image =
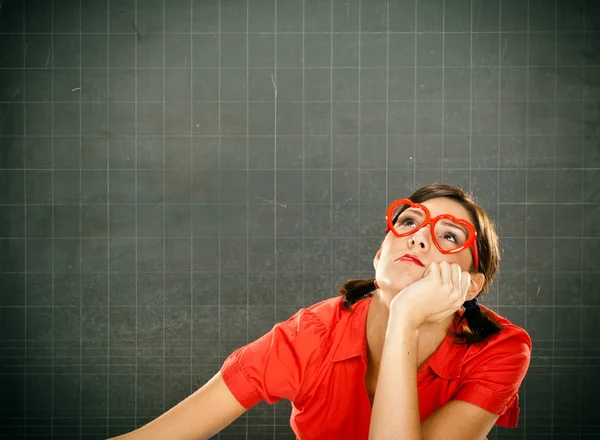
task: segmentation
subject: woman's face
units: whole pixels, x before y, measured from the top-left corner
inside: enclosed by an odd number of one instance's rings
[[[402,237],[395,236],[392,232],[388,232],[374,260],[377,282],[382,291],[387,292],[394,296],[403,289],[417,280],[421,279],[429,263],[445,261],[459,264],[463,271],[469,271],[473,262],[473,256],[471,248],[465,249],[457,253],[447,254],[440,252],[433,242],[429,225],[426,225],[413,234]],[[474,220],[468,211],[459,203],[450,199],[441,197],[428,200],[421,204],[429,209],[432,218],[442,214],[450,214],[457,218],[466,220],[475,225]],[[408,258],[400,259],[406,254],[416,257],[423,265]]]

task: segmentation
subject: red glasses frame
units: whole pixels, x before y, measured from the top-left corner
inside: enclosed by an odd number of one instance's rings
[[[414,234],[420,229],[429,224],[433,243],[441,253],[448,254],[456,253],[466,249],[472,246],[473,257],[476,270],[479,270],[479,262],[476,242],[477,234],[476,230],[473,224],[465,220],[456,218],[449,214],[442,214],[432,219],[430,212],[426,206],[418,203],[414,203],[408,199],[400,199],[391,203],[387,209],[386,214],[387,232],[391,231],[398,238]],[[454,222],[466,226],[470,232],[469,237],[463,245],[455,249],[449,251],[442,248],[438,243],[434,231],[436,223],[442,219],[448,219]],[[405,205],[422,209],[425,213],[426,217],[423,223],[412,231],[407,233],[399,234],[394,227],[392,215],[395,209],[401,205]]]

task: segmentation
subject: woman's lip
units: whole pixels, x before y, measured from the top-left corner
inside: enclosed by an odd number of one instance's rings
[[[406,254],[399,258],[398,259],[397,261],[406,261],[411,262],[420,266],[424,267],[424,264],[417,258],[411,255]]]

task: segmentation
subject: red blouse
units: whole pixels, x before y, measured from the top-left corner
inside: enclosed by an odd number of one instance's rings
[[[345,309],[339,296],[302,309],[286,321],[275,325],[272,330],[255,341],[233,352],[225,361],[221,369],[222,376],[229,390],[246,409],[263,400],[271,404],[287,398],[292,403],[291,426],[299,440],[343,439],[348,440],[364,440],[368,438],[371,409],[365,382],[367,362],[366,320],[371,298],[354,303],[352,312]],[[482,343],[467,346],[454,343],[449,333],[440,346],[419,369],[417,378],[420,415],[422,421],[449,401],[456,399],[469,402],[500,416],[495,425],[515,428],[519,422],[518,390],[529,366],[531,349],[531,341],[526,331],[487,309],[489,314],[506,327]],[[452,327],[456,330],[456,320]]]

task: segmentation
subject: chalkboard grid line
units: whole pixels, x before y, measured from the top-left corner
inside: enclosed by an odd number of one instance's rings
[[[162,229],[162,251],[163,255],[162,262],[162,289],[163,313],[162,334],[163,338],[162,355],[162,379],[163,407],[162,411],[163,413],[167,410],[166,391],[167,384],[166,365],[166,353],[167,349],[166,336],[166,249],[166,204],[165,197],[166,193],[165,172],[166,140],[165,132],[166,126],[166,103],[165,80],[166,73],[165,69],[166,59],[166,36],[165,32],[166,26],[166,0],[162,0],[162,55],[163,59],[162,66],[163,73],[162,78],[162,163]]]
[[[110,438],[110,334],[111,316],[110,311],[111,299],[111,278],[110,263],[111,259],[110,244],[110,231],[111,233],[110,223],[110,162],[108,158],[110,154],[110,137],[107,137],[107,171],[106,175],[107,207],[106,213],[107,229],[107,297],[107,347],[106,360],[107,364],[106,385],[106,436]],[[107,10],[106,19],[107,38],[106,63],[106,72],[107,96],[110,96],[110,83],[109,79],[110,65],[110,0],[106,0],[106,6]],[[110,110],[107,104],[106,111],[107,130],[110,130]]]
[[[497,120],[498,132],[500,132],[502,103],[500,98],[501,94],[502,74],[502,65],[501,61],[502,55],[501,32],[498,32],[498,86],[497,90],[498,104],[498,118]],[[500,212],[500,155],[500,136],[498,133],[497,138],[497,168],[498,172],[497,177],[497,186],[498,190],[496,196],[496,212],[499,218]],[[501,31],[502,29],[501,25],[502,21],[502,0],[499,0],[498,7],[498,29]],[[500,304],[500,290],[496,282],[495,306],[497,311]],[[496,221],[497,229],[499,225],[499,220]],[[494,428],[494,432],[497,433],[497,428]],[[500,235],[500,231],[498,230],[498,234]]]
[[[441,165],[442,170],[441,172],[442,180],[445,184],[444,167],[444,160],[445,128],[444,118],[445,98],[445,63],[446,65],[445,50],[446,30],[445,26],[446,18],[446,0],[443,0],[442,7],[442,79],[441,92],[442,96],[441,115],[442,120],[441,127],[441,146],[442,152]],[[413,158],[416,164],[416,156]]]
[[[27,336],[25,333],[24,356],[25,360],[23,364],[24,374],[23,388],[24,416],[24,432],[27,433],[28,427],[27,407],[28,409],[27,367],[28,351]],[[24,204],[24,213],[23,217],[24,227],[24,238],[26,244],[27,242],[27,214],[28,210],[27,197],[27,173],[23,172]],[[22,9],[22,26],[23,34],[22,39],[24,67],[26,63],[26,52],[27,48],[25,35],[26,25],[25,17],[26,15],[26,5]],[[23,104],[23,148],[27,152],[27,142],[28,138],[27,127],[27,114],[26,110],[27,106]],[[23,96],[24,101],[27,96],[26,70],[24,68],[22,72]],[[28,283],[24,282],[24,301],[25,311],[28,311]],[[28,267],[27,263],[28,259],[27,246],[24,246],[24,271],[27,277]],[[24,169],[26,170],[28,165],[27,160],[27,154],[24,154]],[[27,329],[27,312],[24,315],[24,322],[25,332]]]
[[[499,31],[498,36],[498,65],[497,69],[498,75],[498,86],[497,90],[498,108],[497,124],[498,132],[500,131],[501,117],[501,104],[500,100],[501,84],[501,35]],[[499,196],[500,180],[500,175],[499,171],[500,167],[500,138],[497,134],[496,139],[498,147],[496,153],[496,168],[498,171],[497,176],[496,186],[498,189],[496,196],[496,201],[495,206],[497,215],[499,215],[499,204],[500,200]],[[502,4],[502,0],[499,0],[498,5],[498,28],[501,32]],[[496,283],[496,291],[494,306],[496,309],[499,304],[499,291]],[[491,432],[497,433],[497,427],[494,426],[493,430]],[[499,224],[497,221],[496,226]]]
[[[413,191],[416,190],[416,166],[417,136],[417,104],[416,106],[417,98],[418,82],[417,77],[418,67],[418,0],[415,0],[415,14],[414,18],[415,22],[414,37],[414,89],[413,99],[415,103],[413,110],[413,131],[414,129],[413,137],[413,155],[411,159],[413,164]]]
[[[472,34],[476,35],[483,34],[521,34],[525,32],[521,31],[513,31],[509,30],[501,31],[440,31],[429,30],[425,31],[417,31],[416,35],[435,35],[439,34],[458,35]],[[245,32],[228,31],[220,33],[223,35],[273,35],[276,33],[280,35],[302,35],[304,32],[296,31],[267,31]],[[390,35],[415,35],[415,31],[389,31]],[[216,35],[220,34],[217,32],[210,32],[192,31],[191,35]],[[308,31],[303,34],[310,35],[329,35],[331,32],[315,31]],[[359,32],[345,31],[334,31],[333,35],[355,35]],[[134,30],[130,32],[110,32],[112,36],[137,34]],[[24,36],[33,35],[48,35],[48,32],[24,32]],[[78,35],[80,32],[54,32],[53,35]],[[190,35],[188,32],[164,32],[166,36],[173,35]],[[89,35],[106,35],[108,32],[82,32],[82,34]],[[542,30],[531,30],[529,34],[547,34],[551,32]],[[369,34],[376,35],[385,35],[387,31],[373,31],[369,30]],[[557,34],[571,34],[576,31],[571,30],[557,30]],[[0,32],[0,35],[21,35],[21,32]],[[144,35],[151,35],[156,34],[148,30]],[[162,35],[163,32],[155,32]]]
[[[190,374],[189,383],[191,392],[194,393],[194,348],[194,297],[193,293],[194,289],[194,251],[194,232],[193,234],[194,223],[193,194],[190,191],[190,203],[189,201],[190,210],[190,287],[189,291],[190,295],[190,350],[190,361],[189,359]],[[193,164],[193,138],[192,136],[194,124],[193,105],[193,100],[190,99],[190,123],[189,156],[190,164]],[[193,39],[190,33],[190,96],[193,96],[193,92],[194,80],[192,67],[194,62],[193,53]],[[190,0],[190,32],[193,32],[194,14],[194,1]],[[193,178],[194,174],[190,166],[190,184],[193,189],[194,183]]]
[[[584,86],[581,90],[582,109],[581,107],[581,167],[584,168],[584,155],[585,123],[586,95]],[[580,355],[583,360],[583,345],[584,341],[583,322],[583,292],[580,292],[579,298],[580,300],[580,317],[579,321],[580,327]],[[588,37],[586,31],[586,8],[587,2],[584,0],[582,5],[583,9],[582,14],[582,25],[584,46]],[[583,428],[583,404],[579,404],[579,424],[578,438],[582,438]],[[582,68],[583,76],[582,80],[585,85],[586,77],[587,58],[583,56],[582,61]],[[581,401],[583,394],[583,374],[579,374],[579,395]],[[581,200],[584,201],[584,174],[582,170],[581,175]],[[584,235],[584,227],[583,204],[582,205],[582,211],[580,216],[581,222],[581,234]],[[580,281],[580,285],[583,290],[584,283],[584,271],[581,269]],[[584,261],[583,243],[580,247],[580,262]]]
[[[362,108],[361,101],[361,62],[362,30],[362,1],[358,0],[358,81],[358,109],[357,118],[358,122],[357,126],[358,156],[358,188],[361,188],[361,170],[362,150],[361,133],[362,135],[361,118],[361,112]],[[360,189],[357,193],[357,207],[359,231],[359,236],[362,235],[362,231],[361,200],[361,192]],[[362,249],[359,249],[357,253],[357,267],[362,270],[361,263],[362,260],[361,255]],[[330,240],[330,245],[333,249],[333,240]],[[333,273],[333,265],[330,265],[330,269]],[[331,188],[331,193],[333,197],[333,188]],[[333,100],[333,89],[332,91],[332,102]],[[330,51],[333,53],[333,46]],[[331,171],[331,175],[333,176],[333,171]]]
[[[469,70],[468,68],[469,76],[469,192],[472,192],[472,150],[473,116],[473,10],[474,6],[473,4],[473,0],[470,0],[470,37],[469,60]]]
[[[473,168],[477,171],[496,171],[500,173],[507,171],[546,171],[551,172],[555,170],[560,171],[594,171],[599,170],[600,166],[564,167],[524,167],[520,168],[510,167],[488,167]],[[469,168],[463,166],[453,167],[435,167],[419,166],[419,170],[435,171],[448,170],[468,172]],[[326,170],[339,171],[382,171],[386,168],[361,167],[353,168],[348,167],[338,168],[333,167]],[[33,167],[27,168],[0,168],[0,171],[48,171],[50,168],[37,168]],[[599,202],[591,202],[585,201],[556,201],[557,205],[576,203],[586,205],[597,205]],[[499,204],[522,204],[526,202],[515,199],[508,199],[504,201]],[[209,205],[219,203],[212,201],[193,201],[193,205]],[[222,169],[226,171],[245,171],[249,168],[230,167]],[[402,167],[388,167],[388,169],[399,171],[412,171],[412,168]],[[108,171],[109,168],[82,168],[82,171]],[[118,167],[111,170],[128,171],[135,171],[136,167]],[[266,168],[252,167],[251,171],[274,171],[273,168]],[[543,204],[551,204],[555,203],[542,201],[529,201],[528,205]],[[46,206],[50,203],[40,203],[30,202],[27,206]],[[83,205],[107,205],[107,202],[94,202],[92,203],[83,203]],[[23,206],[23,203],[3,203],[2,206]],[[287,168],[281,167],[276,171],[297,171],[297,168]],[[310,167],[303,170],[307,171],[321,171],[326,169]],[[54,171],[73,171],[73,168],[53,168]],[[127,202],[110,202],[111,206],[127,205]],[[138,202],[138,204],[147,206],[156,204],[158,202]],[[73,204],[58,202],[53,206],[69,206]],[[178,205],[187,204],[187,202],[169,202],[169,205]],[[145,170],[154,170],[155,168],[138,167],[136,171]],[[206,171],[208,168],[192,168],[191,171]],[[290,201],[281,201],[292,205],[302,202]],[[239,203],[224,200],[223,205]],[[255,204],[273,204],[264,200]],[[179,168],[167,167],[166,170],[182,170]],[[308,203],[318,205],[324,203],[316,201]],[[583,135],[574,136],[580,141]],[[489,135],[490,140],[499,136]],[[348,202],[333,202],[344,205]],[[530,139],[536,137],[529,135]]]
[[[526,58],[527,62],[526,73],[526,120],[525,129],[526,133],[525,138],[525,153],[528,158],[529,133],[530,97],[530,50],[529,46],[530,38],[530,0],[527,1],[526,35],[527,39]],[[528,233],[526,227],[524,232],[525,236],[524,255],[525,266],[524,264],[525,282],[527,286],[529,273],[527,269],[528,253]],[[525,169],[526,178],[525,179],[525,217],[528,218],[528,173]],[[523,433],[525,439],[527,436],[527,413],[525,410],[522,417],[523,421]],[[525,380],[522,385],[523,391],[523,400],[527,402],[527,383]],[[524,315],[524,327],[527,328],[527,314]],[[524,302],[527,303],[527,291],[525,288],[524,296],[525,294]]]
[[[550,418],[551,422],[550,433],[551,438],[554,438],[554,434],[555,384],[555,357],[556,349],[555,345],[556,321],[556,301],[555,297],[556,283],[556,252],[553,252],[552,259],[552,330],[552,346],[551,375],[552,379],[551,388],[550,411]],[[557,86],[557,71],[558,53],[557,49],[558,39],[556,34],[558,27],[558,0],[554,0],[554,33],[554,85],[553,126],[553,140],[552,144],[553,150],[553,157],[556,158],[557,107],[556,98],[558,89]],[[552,249],[556,250],[556,205],[554,205],[552,222],[553,228]],[[556,160],[553,160],[553,201],[556,201]]]
[[[386,117],[385,124],[385,140],[386,144],[385,151],[385,197],[386,203],[390,203],[388,183],[389,179],[389,63],[390,41],[390,20],[389,18],[390,14],[389,10],[390,6],[390,1],[388,0],[386,2],[386,106],[385,113]]]
[[[330,159],[329,165],[333,170],[333,101],[334,91],[333,78],[334,70],[333,66],[334,28],[334,0],[331,0],[330,5],[330,67],[329,65],[330,73],[330,110],[329,133]],[[330,221],[330,225],[333,225],[333,172],[330,172],[329,193]],[[330,241],[329,251],[330,255],[329,275],[331,280],[333,263],[333,245]]]
[[[51,397],[50,430],[50,438],[54,439],[54,420],[55,406],[54,408],[55,395],[54,391],[55,387],[55,367],[56,353],[55,351],[56,339],[54,330],[56,326],[55,319],[55,313],[56,309],[55,302],[55,231],[56,227],[55,222],[54,192],[55,188],[55,173],[53,168],[52,173],[52,206],[51,210],[52,218],[52,230],[51,234],[52,240],[52,295],[52,351],[51,349],[52,357],[51,368],[52,374],[51,381],[51,389],[50,393]],[[54,124],[55,120],[54,107],[55,88],[54,85],[55,80],[54,57],[54,0],[51,0],[51,11],[50,16],[52,21],[51,26],[51,37],[50,50],[52,59],[50,63],[52,84],[51,85],[51,98],[53,103],[51,110],[51,144],[52,160],[51,158],[52,167],[54,167],[55,147],[55,142],[54,135],[55,129]]]
[[[218,169],[219,167],[218,174],[219,182],[217,186],[218,190],[217,192],[219,203],[221,200],[221,187],[220,183],[221,179],[221,152],[221,92],[221,51],[222,47],[221,42],[221,38],[222,34],[221,29],[221,22],[222,2],[219,0],[218,3],[218,82],[217,86],[218,100],[217,108],[218,118]],[[221,363],[222,353],[222,345],[221,318],[222,314],[221,303],[222,288],[221,283],[221,275],[218,278],[218,314],[217,319],[218,333],[217,350],[218,348],[219,363]],[[221,245],[221,241],[219,238],[218,243],[218,272],[220,275],[222,270],[221,263],[222,256]],[[221,233],[221,210],[217,206],[217,215],[219,236]],[[220,439],[220,432],[216,437]]]
[[[443,103],[447,102],[460,103],[469,103],[469,100],[386,100],[361,99],[360,103],[378,103],[382,104],[387,102],[392,103]],[[95,100],[93,101],[82,101],[82,104],[106,104],[110,103],[127,104],[135,105],[135,101],[122,100],[116,101],[109,101]],[[562,99],[558,100],[548,99],[536,99],[531,101],[537,103],[543,102],[582,103],[582,99]],[[272,100],[259,99],[255,100],[221,100],[221,103],[258,103],[273,102]],[[285,100],[286,103],[327,103],[332,102],[329,100]],[[47,104],[47,101],[25,100],[23,104]],[[337,99],[335,103],[358,103],[359,100],[349,100]],[[65,101],[55,100],[53,104],[73,104],[73,101]],[[497,100],[477,100],[478,103],[497,103]],[[508,103],[519,103],[523,100],[512,100],[506,99],[501,102]],[[147,104],[159,104],[163,101],[155,101],[149,100],[142,103]],[[188,101],[169,100],[168,103],[187,103]],[[21,135],[0,135],[0,137],[24,137]],[[190,135],[182,135],[170,134],[169,137],[187,137]],[[202,100],[203,103],[217,103],[217,100]],[[226,133],[227,136],[247,136],[244,134],[238,134]],[[66,134],[59,137],[79,137],[75,134]],[[184,69],[168,68],[167,71],[189,70],[189,68]],[[161,135],[144,134],[145,137],[160,137]],[[0,104],[10,104],[14,101],[0,101]],[[89,133],[90,137],[101,137],[102,135]],[[29,137],[47,137],[47,135],[37,135],[33,134]],[[351,70],[356,68],[347,67],[337,68],[338,70],[343,69]],[[364,136],[383,136],[383,134],[367,134]],[[194,135],[195,137],[212,136],[218,136],[215,134],[210,135]],[[80,70],[72,68],[61,68],[61,70]],[[421,136],[440,136],[438,135],[418,134]],[[266,136],[266,134],[257,135],[253,134],[248,136]],[[490,69],[496,69],[498,66],[489,66]],[[118,71],[119,69],[113,67],[112,71]],[[105,70],[104,69],[85,69],[88,70]],[[0,68],[0,70],[11,70],[9,69]],[[136,70],[145,70],[141,67]],[[235,70],[235,68],[227,68],[230,70]],[[512,135],[509,133],[502,133],[506,135]],[[369,69],[362,66],[361,69]],[[600,66],[587,66],[590,67],[600,67]],[[534,136],[537,134],[533,133],[530,135]],[[486,69],[486,66],[479,66]],[[297,135],[286,135],[289,136],[299,136]],[[561,65],[561,67],[571,67]],[[445,66],[437,66],[441,68]]]
[[[305,162],[305,138],[306,134],[305,125],[305,68],[306,46],[305,48],[306,26],[306,0],[303,0],[302,5],[302,97],[303,101],[302,104],[302,196],[301,194],[303,204],[302,209],[302,252],[305,253],[305,241],[306,213],[305,174],[306,169]],[[303,275],[302,284],[302,303],[303,307],[307,307],[306,300],[306,282],[305,275]],[[305,273],[305,262],[303,257],[302,262],[302,272]],[[332,215],[330,211],[330,225],[332,224],[331,219]],[[330,146],[330,155],[331,153],[331,144]]]
[[[272,78],[274,90],[274,131],[273,135],[274,139],[274,159],[275,169],[277,169],[277,58],[278,38],[277,40],[278,22],[277,18],[278,12],[278,1],[275,0],[274,5],[274,27],[275,31],[274,38],[274,65],[273,67],[274,73]],[[277,199],[277,173],[274,171],[274,192],[273,196],[274,228],[274,251],[275,255],[274,262],[274,273],[277,273],[276,239],[277,235],[277,208],[278,204]],[[277,276],[274,276],[274,290],[275,294],[274,299],[274,322],[277,322]],[[273,421],[273,439],[276,439],[276,424],[277,404],[272,407]]]
[[[532,63],[528,66],[515,63],[503,67],[518,68],[535,67],[548,68],[553,66],[548,64],[538,64]],[[1,66],[0,70],[4,71],[19,70],[38,70],[42,67],[27,67],[19,67]],[[86,70],[93,71],[97,70],[100,71],[106,70],[105,66],[86,65],[82,67]],[[214,70],[218,66],[190,66],[194,71],[209,70]],[[181,71],[190,69],[190,67],[170,66],[165,69],[171,71]],[[393,64],[389,67],[398,68],[404,68],[408,69],[416,66],[412,64],[405,64],[397,65]],[[356,69],[356,65],[337,65],[335,69]],[[560,64],[560,68],[572,68],[581,67],[581,64],[566,64]],[[252,66],[248,70],[263,70],[272,68],[272,66]],[[79,70],[79,67],[67,66],[60,66],[61,71]],[[471,64],[452,64],[451,68],[469,68]],[[139,71],[150,70],[156,70],[158,67],[138,66]],[[445,64],[432,64],[420,67],[435,68],[442,68]],[[227,70],[246,70],[245,67],[235,66],[227,66]],[[305,70],[322,70],[323,66],[306,66]],[[492,69],[498,67],[495,65],[479,64],[478,67]],[[132,67],[113,67],[113,71],[124,70],[130,70]],[[297,67],[292,65],[281,65],[280,68],[291,69]],[[384,65],[374,65],[361,67],[367,69],[385,66]],[[586,67],[600,67],[600,64],[588,63]],[[94,103],[106,102],[108,101],[95,100],[89,102]],[[364,100],[364,102],[386,102],[375,100]],[[419,33],[419,35],[429,35],[432,33]],[[434,100],[427,100],[426,102],[437,102]],[[211,100],[203,100],[203,102],[211,102]],[[489,100],[487,102],[497,102],[494,100]],[[553,101],[551,98],[544,101]],[[336,102],[344,102],[342,99]],[[72,101],[64,101],[68,103],[72,103]],[[46,103],[49,101],[38,101]],[[452,34],[449,31],[446,35]],[[592,32],[587,32],[586,35],[590,34]],[[114,36],[116,34],[112,33],[110,35]],[[127,101],[117,101],[121,103]],[[42,35],[51,35],[49,34],[39,34]],[[144,101],[144,103],[149,102],[153,101]],[[477,35],[476,32],[471,35]],[[533,100],[534,103],[539,100]],[[13,101],[4,101],[7,102],[15,102]],[[105,33],[100,35],[108,35]],[[222,102],[230,102],[226,100]],[[311,100],[306,101],[311,103]]]
[[[27,414],[28,403],[27,394],[27,364],[28,352],[27,335],[25,334],[23,371],[24,378],[23,387],[24,431],[26,434],[28,428],[27,423],[28,419]],[[24,207],[23,217],[24,227],[24,238],[26,244],[27,242],[27,217],[28,207],[26,194],[28,190],[27,185],[26,171],[23,175],[24,201],[23,199]],[[22,9],[22,29],[23,33],[22,37],[23,55],[23,67],[26,63],[26,47],[27,49],[25,34],[26,26],[25,22],[26,10],[26,5]],[[23,105],[23,145],[24,151],[27,151],[27,141],[28,137],[27,128],[27,118],[26,105]],[[25,101],[27,94],[26,69],[23,69],[22,74],[23,95],[22,99]],[[24,303],[25,311],[28,311],[28,283],[24,282]],[[27,261],[28,259],[27,246],[24,246],[24,271],[26,277],[28,269]],[[27,170],[27,154],[24,154],[24,169]],[[24,326],[26,332],[27,326],[27,312],[24,315]]]
[[[246,73],[245,77],[246,81],[246,135],[245,139],[246,159],[246,180],[245,184],[246,188],[246,234],[250,235],[249,219],[250,215],[249,200],[249,176],[250,172],[249,145],[249,64],[249,30],[250,0],[246,0]],[[249,284],[250,264],[249,241],[249,235],[246,240],[246,341],[250,343],[249,336],[249,299],[250,291]],[[245,435],[247,440],[249,432],[249,416],[246,412],[245,419]]]
[[[83,434],[83,353],[84,348],[83,337],[83,297],[84,293],[83,288],[83,261],[81,261],[79,277],[79,289],[80,293],[79,302],[79,318],[80,322],[79,335],[79,413],[78,421],[79,429],[79,437],[82,438]],[[78,144],[79,154],[79,221],[78,225],[79,231],[79,248],[78,250],[80,258],[83,259],[83,223],[82,214],[83,198],[81,197],[82,191],[82,96],[81,92],[82,82],[82,64],[80,55],[79,60],[79,85],[78,101],[79,109],[79,118],[78,122],[79,140]],[[78,13],[79,29],[79,46],[81,52],[82,42],[82,23],[81,0],[79,0],[79,9]]]

